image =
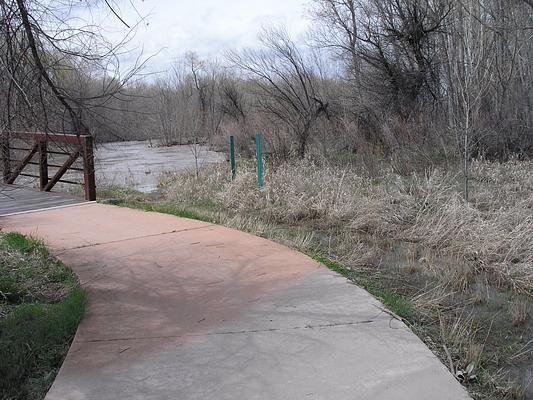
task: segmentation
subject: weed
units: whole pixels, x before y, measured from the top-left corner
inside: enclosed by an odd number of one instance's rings
[[[6,245],[15,251],[19,252],[24,253],[38,252],[44,257],[48,256],[48,252],[45,246],[40,241],[34,240],[29,239],[23,235],[19,233],[14,232],[10,232],[3,235],[3,239]]]
[[[511,399],[516,400],[524,400],[528,397],[527,396],[526,388],[523,387],[519,385],[513,385],[509,392]]]
[[[512,325],[521,325],[525,323],[528,317],[528,301],[523,299],[516,299],[511,301],[509,305],[508,311],[512,321]]]

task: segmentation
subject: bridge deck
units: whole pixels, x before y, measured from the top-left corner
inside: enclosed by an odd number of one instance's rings
[[[0,216],[10,215],[20,213],[71,205],[86,203],[87,201],[83,199],[74,197],[67,194],[53,192],[41,192],[37,190],[21,186],[13,185],[0,184]]]

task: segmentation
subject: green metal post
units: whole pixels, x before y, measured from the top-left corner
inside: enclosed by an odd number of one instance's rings
[[[233,135],[231,136],[230,137],[230,156],[231,168],[232,180],[234,180],[236,176],[236,170],[235,151],[235,140]]]
[[[256,151],[257,163],[258,185],[258,186],[260,190],[263,186],[263,171],[262,150],[262,136],[259,132],[256,135]]]

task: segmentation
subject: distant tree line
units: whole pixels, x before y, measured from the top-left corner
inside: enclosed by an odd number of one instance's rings
[[[346,152],[370,161],[377,156],[395,161],[399,169],[428,160],[481,157],[504,160],[510,156],[529,157],[533,156],[533,3],[529,0],[313,0],[309,14],[313,21],[313,28],[304,44],[297,44],[282,27],[263,29],[257,48],[230,52],[223,60],[206,60],[193,53],[181,56],[166,74],[135,80],[133,72],[124,78],[110,74],[109,57],[92,57],[92,53],[56,45],[45,31],[31,22],[28,31],[20,4],[37,2],[12,0],[3,2],[2,37],[2,74],[3,128],[47,126],[52,129],[86,130],[102,141],[149,139],[160,145],[199,143],[224,146],[229,135],[236,135],[241,151],[252,151],[255,132],[262,131],[270,154],[279,158],[304,157],[311,152],[333,155]],[[35,52],[29,31],[34,32]],[[116,54],[110,47],[107,56]]]

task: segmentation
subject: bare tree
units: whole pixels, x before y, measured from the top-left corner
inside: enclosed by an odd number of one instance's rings
[[[230,53],[228,57],[232,64],[249,76],[254,82],[258,99],[258,105],[262,111],[271,114],[288,127],[296,139],[298,148],[297,153],[301,159],[305,156],[309,138],[318,119],[322,116],[328,114],[328,101],[324,99],[320,90],[320,83],[315,72],[302,53],[292,41],[284,29],[265,29],[260,37],[261,42],[266,48],[259,50],[246,50],[239,53],[235,52]]]
[[[87,119],[100,107],[105,107],[108,99],[118,95],[124,86],[138,70],[141,65],[135,64],[124,76],[120,75],[117,51],[128,39],[114,45],[108,41],[100,28],[89,22],[84,25],[74,16],[84,8],[96,6],[99,1],[78,3],[74,1],[53,2],[36,0],[5,0],[0,2],[1,21],[0,26],[1,47],[0,68],[3,72],[2,91],[4,92],[6,105],[2,117],[4,129],[22,128],[26,127],[46,131],[67,131],[79,134],[88,132]],[[101,88],[98,93],[84,93],[68,85],[68,75],[80,70],[100,71]],[[105,5],[116,14],[111,3],[106,1]]]
[[[166,146],[170,146],[176,144],[182,144],[182,135],[183,129],[179,122],[179,115],[188,110],[183,109],[183,99],[179,97],[169,80],[161,80],[156,83],[155,88],[154,99],[156,103],[156,117],[159,130],[161,134],[162,143]]]
[[[335,50],[339,54],[345,57],[347,66],[358,84],[355,89],[359,92],[363,87],[372,92],[381,91],[382,105],[390,111],[391,107],[406,118],[411,114],[418,99],[436,99],[438,90],[437,33],[442,30],[444,21],[452,7],[444,2],[436,2],[432,0],[371,0],[367,1],[355,0],[316,0],[315,18],[324,24],[316,36],[318,45]],[[365,79],[361,79],[361,73],[365,74]]]
[[[317,23],[312,36],[317,46],[331,50],[338,57],[342,59],[346,59],[346,67],[349,74],[352,79],[357,79],[360,72],[360,61],[359,52],[361,44],[359,37],[359,21],[362,5],[359,0],[314,0],[313,18]]]
[[[456,9],[455,20],[450,21],[450,32],[447,36],[447,55],[450,80],[448,86],[448,93],[451,105],[449,112],[452,117],[453,124],[463,155],[464,195],[467,202],[469,197],[469,164],[471,156],[472,144],[475,139],[475,135],[479,135],[479,124],[482,101],[489,87],[491,70],[490,66],[494,59],[494,52],[492,34],[483,24],[476,23],[475,16],[480,17],[481,5],[477,0],[468,0],[467,4],[462,4]]]

